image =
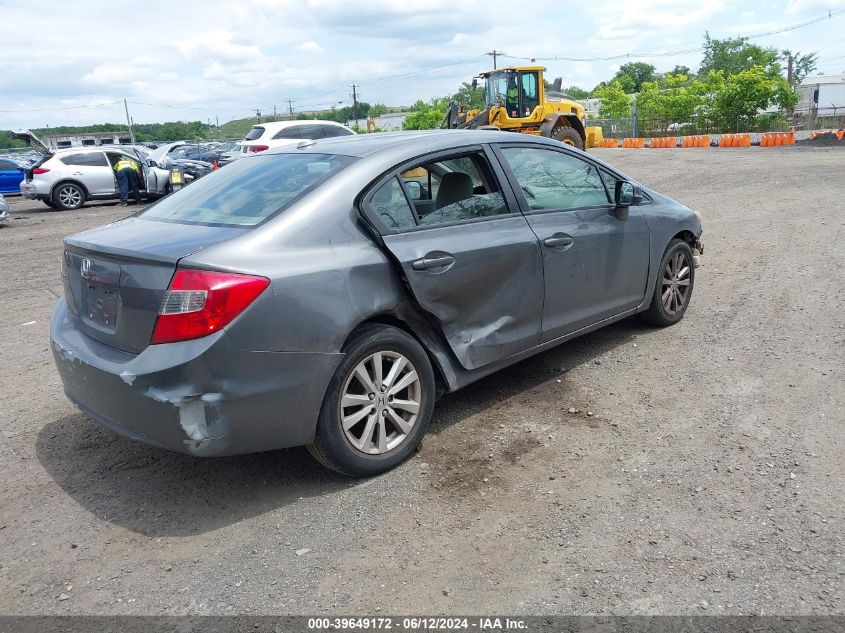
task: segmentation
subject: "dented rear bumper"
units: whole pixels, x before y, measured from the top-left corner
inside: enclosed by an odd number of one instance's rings
[[[76,327],[62,298],[56,305],[51,324],[51,349],[67,395],[91,420],[125,437],[158,447],[201,456],[232,455],[308,444],[313,440],[317,419],[327,385],[343,354],[284,352],[253,352],[244,350],[224,331],[196,340],[148,347],[138,355],[128,354],[108,347],[88,337]]]

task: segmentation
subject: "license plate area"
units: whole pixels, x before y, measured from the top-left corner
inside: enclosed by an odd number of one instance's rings
[[[115,334],[119,305],[118,287],[90,281],[83,280],[84,310],[83,319],[89,326],[109,334]]]

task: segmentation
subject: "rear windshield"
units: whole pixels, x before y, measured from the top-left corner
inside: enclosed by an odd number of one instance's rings
[[[224,226],[254,226],[274,215],[355,161],[354,157],[327,154],[300,153],[257,156],[239,160],[208,175],[152,205],[138,215],[145,219],[180,223]]]
[[[260,126],[254,126],[247,134],[243,140],[250,141],[255,140],[261,137],[265,131],[265,128]]]

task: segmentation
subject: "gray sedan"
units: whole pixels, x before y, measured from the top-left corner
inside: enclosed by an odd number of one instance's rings
[[[491,131],[434,131],[312,141],[242,159],[122,221],[66,238],[62,266],[65,295],[56,305],[51,322],[52,350],[67,396],[96,422],[136,441],[201,456],[226,455],[304,445],[327,467],[352,476],[374,475],[397,465],[412,453],[428,427],[437,398],[536,353],[634,314],[662,327],[679,322],[689,305],[701,246],[699,217],[690,209],[633,181],[590,155],[548,139]]]

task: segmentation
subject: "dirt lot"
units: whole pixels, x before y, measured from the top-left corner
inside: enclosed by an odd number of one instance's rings
[[[0,344],[0,613],[214,614],[349,613],[370,614],[497,613],[845,614],[843,514],[845,510],[845,387],[845,272],[845,151],[790,147],[722,150],[596,150],[594,154],[702,212],[706,250],[689,313],[679,325],[662,331],[625,321],[517,365],[441,401],[421,453],[396,471],[371,480],[349,480],[320,469],[302,449],[206,461],[132,444],[90,423],[65,400],[48,351],[48,314],[60,291],[59,265],[62,236],[124,216],[126,209],[103,205],[69,213],[48,212],[42,205],[13,201],[12,219],[0,232],[3,340]]]

